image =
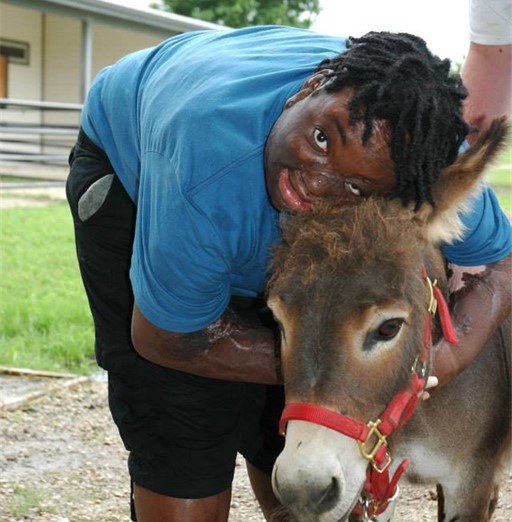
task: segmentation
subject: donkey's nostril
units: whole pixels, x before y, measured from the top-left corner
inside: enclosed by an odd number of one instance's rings
[[[330,484],[320,494],[319,499],[317,504],[319,513],[327,511],[333,508],[338,502],[340,498],[340,487],[338,479],[336,477],[332,477]]]

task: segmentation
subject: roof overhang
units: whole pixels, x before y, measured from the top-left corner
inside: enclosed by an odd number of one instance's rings
[[[150,32],[167,36],[171,33],[180,33],[198,30],[226,29],[226,27],[206,22],[189,17],[174,14],[150,8],[135,8],[127,7],[100,0],[2,0],[2,2],[20,7],[58,15],[65,16],[96,23],[120,27],[137,31]]]

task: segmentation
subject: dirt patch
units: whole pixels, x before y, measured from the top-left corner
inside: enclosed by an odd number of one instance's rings
[[[14,410],[0,409],[0,520],[7,522],[29,521],[46,522],[104,522],[129,520],[129,485],[126,464],[127,453],[121,443],[116,429],[111,420],[107,405],[106,383],[88,380],[72,387],[54,389],[36,401],[30,401]],[[395,520],[403,522],[435,521],[436,507],[434,489],[430,487],[412,487],[406,484],[402,488],[401,500],[397,508]],[[235,476],[230,522],[262,522],[263,518],[252,493],[246,473],[243,459],[239,458]],[[493,522],[508,522],[512,517],[512,476],[509,471],[503,482],[501,498]]]
[[[122,445],[107,408],[107,392],[105,382],[88,381],[76,386],[55,391],[36,401],[31,401],[16,410],[0,410],[0,514],[0,520],[7,522],[28,521],[63,522],[104,522],[129,520],[129,481],[126,466],[127,453]],[[262,520],[244,470],[239,462],[233,497],[231,522],[254,521]]]

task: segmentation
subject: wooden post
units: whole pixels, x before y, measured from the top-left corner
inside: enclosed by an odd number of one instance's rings
[[[7,98],[8,70],[8,59],[6,55],[0,54],[0,98]]]

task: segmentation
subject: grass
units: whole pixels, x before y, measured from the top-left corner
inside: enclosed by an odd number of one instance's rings
[[[498,161],[489,170],[486,175],[488,182],[492,185],[496,192],[501,205],[509,214],[512,214],[512,146],[504,150],[501,154]]]
[[[27,183],[31,181],[34,181],[23,177],[10,176],[4,175],[0,175],[0,183]]]
[[[34,488],[29,486],[17,486],[14,492],[15,496],[12,502],[12,510],[17,519],[25,518],[35,511],[37,512],[45,499],[44,495],[41,492]]]
[[[34,179],[31,179],[26,177],[22,177],[7,175],[1,175],[0,173],[0,183],[27,183],[34,182]]]
[[[0,365],[4,365],[37,369],[83,373],[88,373],[96,366],[93,362],[93,327],[75,256],[72,221],[66,203],[60,203],[45,207],[0,209]],[[498,162],[487,174],[487,178],[495,189],[504,209],[512,214],[512,146],[502,153]]]
[[[38,208],[13,208],[0,211],[0,315],[0,364],[5,365],[58,371],[89,372],[92,367],[93,343],[92,323],[75,256],[72,221],[66,203]]]

